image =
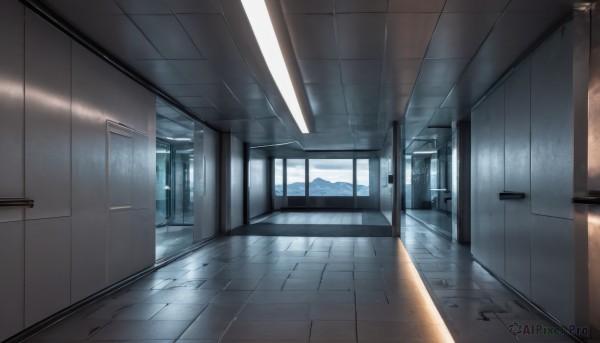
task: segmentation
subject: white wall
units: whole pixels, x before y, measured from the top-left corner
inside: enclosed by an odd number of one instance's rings
[[[4,47],[0,59],[0,142],[2,157],[0,197],[27,197],[36,201],[33,209],[0,210],[0,304],[0,341],[31,325],[137,271],[154,263],[154,148],[155,116],[153,95],[109,66],[15,1],[0,2],[0,44]],[[107,120],[122,123],[133,129],[108,141]]]
[[[475,258],[534,302],[567,325],[574,324],[574,292],[573,207],[571,202],[573,184],[573,24],[569,23],[558,31],[523,63],[513,75],[495,89],[472,113],[472,164],[471,175],[472,197],[472,252]],[[525,199],[500,201],[497,194],[503,191],[524,192]]]

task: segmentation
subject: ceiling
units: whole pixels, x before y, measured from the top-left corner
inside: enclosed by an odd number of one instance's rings
[[[496,81],[572,12],[573,0],[267,0],[286,56],[303,105],[311,133],[302,135],[294,122],[268,71],[239,0],[40,0],[90,39],[211,126],[223,132],[231,132],[250,145],[265,145],[298,141],[293,145],[308,150],[376,150],[381,148],[391,122],[405,117],[405,146],[410,149],[426,140],[448,140],[451,122],[469,117],[470,109]]]

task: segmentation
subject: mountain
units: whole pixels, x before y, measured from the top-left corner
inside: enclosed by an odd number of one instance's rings
[[[353,192],[353,187],[351,183],[341,182],[332,182],[319,178],[317,178],[309,183],[309,196],[352,196]],[[304,182],[296,182],[294,183],[288,184],[288,195],[293,196],[300,196],[304,195]],[[357,185],[357,196],[369,196],[369,186]],[[275,188],[276,194],[283,194],[283,185],[276,185]]]

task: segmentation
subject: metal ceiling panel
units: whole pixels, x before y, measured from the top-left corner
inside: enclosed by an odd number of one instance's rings
[[[488,33],[493,26],[500,13],[494,12],[484,12],[480,13],[443,13],[440,18],[425,58],[437,59],[466,58],[472,58]]]
[[[507,5],[511,0],[479,0],[475,1],[471,0],[447,0],[443,10],[445,12],[501,12],[505,9]]]
[[[221,77],[223,81],[227,84],[243,83],[247,84],[251,84],[255,83],[255,79],[247,67],[244,61],[240,60],[214,60],[210,62],[213,67]]]
[[[387,12],[388,2],[387,0],[371,0],[367,1],[361,0],[335,0],[335,9],[336,13],[370,12]]]
[[[242,106],[235,97],[231,96],[207,96],[206,99],[214,106],[222,112],[226,112],[231,109],[242,109]]]
[[[191,38],[199,49],[203,56],[208,59],[219,59],[238,60],[242,58],[237,46],[232,37],[225,21],[222,15],[202,14],[180,14],[178,17]]]
[[[571,0],[512,0],[507,9],[507,11],[547,11],[557,13],[563,13],[563,16],[568,13],[572,11],[573,7],[576,3],[581,1]]]
[[[337,59],[338,55],[333,16],[329,15],[289,15],[285,16],[290,36],[296,55],[298,59]]]
[[[315,133],[308,136],[303,136],[301,143],[306,150],[355,150],[354,138],[351,134],[345,135],[340,133],[333,135],[330,133]]]
[[[389,0],[388,11],[391,12],[427,12],[436,13],[441,12],[446,0],[421,0],[417,1],[413,0]]]
[[[340,52],[339,57],[342,59],[382,59],[385,41],[385,34],[386,14],[372,13],[366,14],[344,14],[336,15],[338,37],[339,49]]]
[[[416,58],[418,59],[423,58],[427,49],[430,40],[436,26],[439,14],[435,13],[389,13],[387,21],[387,45],[386,52],[387,58],[402,59]]]
[[[219,75],[214,72],[214,69],[210,61],[204,60],[171,60],[171,62],[174,66],[190,83],[201,84],[209,84],[220,83],[221,79]]]
[[[282,0],[280,1],[283,12],[287,14],[332,14],[334,11],[334,0]]]
[[[173,12],[183,14],[197,13],[198,14],[217,14],[221,13],[220,7],[217,0],[166,0]]]
[[[126,15],[119,15],[89,12],[85,9],[73,13],[67,17],[71,24],[83,32],[100,46],[109,51],[122,60],[135,59],[159,59],[163,57],[160,54],[144,36],[141,32]],[[79,7],[66,7],[67,12],[61,12],[62,8],[57,10],[59,14],[67,15]]]
[[[345,115],[332,115],[328,116],[323,116],[316,118],[315,123],[315,132],[320,133],[333,133],[342,132],[348,134],[350,133],[350,128],[348,124],[349,117]],[[346,123],[346,125],[341,125],[341,123]]]
[[[344,99],[344,92],[342,87],[333,85],[310,84],[305,86],[310,103],[312,111],[316,119],[322,116],[346,116],[346,105]]]
[[[452,82],[448,84],[446,83],[426,83],[419,81],[414,89],[413,93],[413,97],[432,96],[441,96],[445,97],[449,93],[453,86]]]
[[[218,110],[213,107],[190,107],[187,109],[194,113],[199,117],[205,120],[206,121],[210,122],[218,120],[228,119],[229,118],[224,118],[223,114],[221,114]]]
[[[197,85],[190,85],[186,84],[182,85],[178,84],[179,85],[161,85],[161,89],[168,94],[175,97],[180,96],[201,96],[202,94],[201,88]]]
[[[167,4],[162,0],[142,0],[144,1],[136,0],[114,0],[117,4],[125,13],[130,14],[172,14],[171,10]]]
[[[179,102],[183,105],[188,108],[193,107],[209,107],[213,105],[205,98],[200,96],[193,96],[191,97],[178,97],[176,98],[178,102]]]
[[[463,71],[469,61],[468,59],[425,59],[423,62],[419,75],[419,82],[428,83],[456,83]]]
[[[202,56],[174,15],[132,15],[130,17],[152,43],[159,51],[164,58],[169,59],[200,59]]]
[[[341,84],[340,63],[338,60],[299,60],[298,63],[303,78],[303,82],[307,84],[334,84],[338,85]]]
[[[418,97],[412,97],[409,103],[409,108],[438,108],[445,100],[446,96],[420,96]]]
[[[264,99],[264,94],[261,89],[259,85],[255,83],[249,84],[242,84],[232,83],[227,85],[235,97],[240,100],[247,99]]]
[[[256,121],[251,119],[247,120],[243,119],[237,120],[228,120],[214,121],[210,123],[221,131],[223,132],[242,133],[240,132],[255,133],[260,133],[265,134],[265,129]]]
[[[342,60],[341,63],[342,83],[345,84],[369,84],[367,83],[378,85],[381,83],[382,73],[382,60]]]
[[[395,60],[386,60],[384,64],[384,77],[383,79],[384,83],[391,84],[405,83],[412,84],[416,81],[418,76],[422,60],[420,59],[397,59]]]
[[[87,13],[94,13],[98,15],[115,14],[123,14],[123,12],[119,6],[112,0],[85,1],[77,0],[47,0],[44,2],[50,6],[50,7],[58,10],[66,16],[64,17],[70,18],[78,14]]]
[[[221,82],[221,83],[201,85],[196,85],[195,88],[197,88],[203,96],[208,97],[233,96],[230,90],[225,84]]]
[[[156,85],[183,84],[189,83],[168,60],[130,60],[128,62],[133,68],[146,77]]]
[[[262,98],[263,99],[251,99],[241,100],[241,102],[245,108],[248,115],[253,118],[272,118],[277,116],[273,110],[271,105],[266,99]]]

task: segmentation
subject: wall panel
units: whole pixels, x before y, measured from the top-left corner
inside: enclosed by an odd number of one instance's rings
[[[2,275],[2,282],[0,282],[0,316],[0,340],[10,336],[16,333],[24,328],[23,318],[24,314],[24,255],[24,221],[18,221],[16,222],[0,223],[0,275]]]
[[[572,34],[573,28],[570,22],[552,36],[548,42],[531,58],[531,172],[532,212],[537,214],[572,219],[573,213],[571,202],[573,191],[573,102],[572,52],[573,42]]]
[[[67,217],[25,221],[25,326],[29,326],[62,309],[70,304],[71,247],[71,219]]]
[[[270,161],[267,154],[261,151],[254,149],[250,150],[249,171],[249,217],[251,218],[269,212],[271,209],[271,174]]]
[[[26,196],[35,200],[35,207],[26,211],[26,219],[33,219],[69,216],[71,212],[71,181],[70,183],[71,162],[71,40],[29,10],[26,13],[25,60],[25,187]]]
[[[530,164],[530,64],[528,60],[506,83],[505,104],[505,130],[506,138],[504,146],[505,150],[505,190],[508,191],[525,193],[525,199],[505,201],[505,230],[506,272],[505,279],[517,289],[527,296],[531,296],[530,282],[531,238],[532,216],[530,212],[531,205]]]
[[[15,198],[21,198],[25,196],[24,183],[24,95],[23,87],[24,59],[24,7],[17,2],[12,1],[3,3],[0,12],[0,45],[4,49],[0,55],[0,155],[2,159],[0,166],[0,197]],[[0,222],[16,221],[24,219],[24,209],[3,209],[0,218]]]
[[[121,280],[130,275],[134,271],[133,266],[134,230],[132,226],[134,219],[133,211],[129,210],[114,210],[109,212],[108,218],[107,239],[107,273],[108,285]]]

